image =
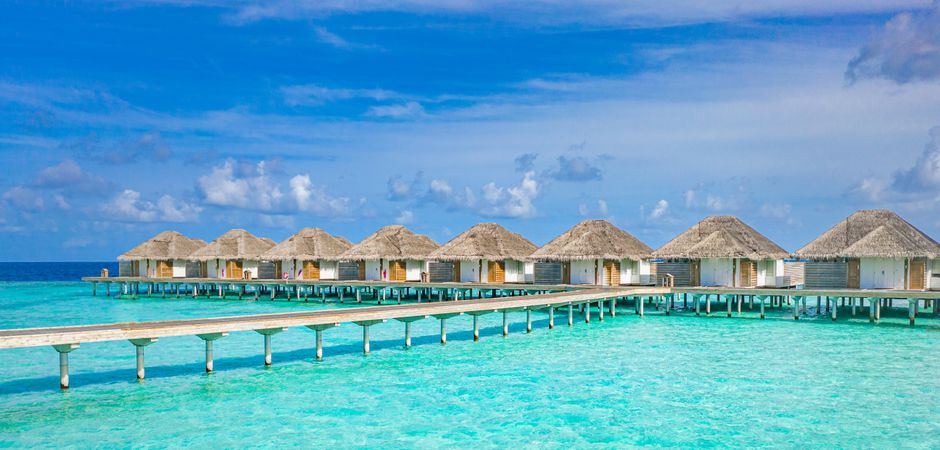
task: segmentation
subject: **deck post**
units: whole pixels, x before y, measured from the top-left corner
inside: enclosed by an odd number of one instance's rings
[[[265,366],[270,366],[272,362],[271,336],[273,335],[287,330],[287,327],[277,327],[273,328],[254,330],[258,333],[264,335],[264,362]]]
[[[763,297],[758,297],[758,300],[760,304],[760,317],[761,319],[765,319],[765,298]]]
[[[573,326],[573,305],[572,303],[568,303],[568,325],[569,327]]]
[[[363,333],[363,350],[364,354],[368,355],[370,353],[369,330],[370,325],[362,325]]]
[[[742,315],[742,311],[743,295],[736,295],[737,299],[737,315],[740,317]]]
[[[440,342],[442,345],[446,344],[447,340],[446,333],[446,321],[447,319],[442,317],[442,318],[438,319],[440,320]]]
[[[794,301],[792,302],[793,312],[793,316],[794,320],[799,320],[799,308],[800,298],[796,297]],[[790,302],[790,296],[787,296],[787,300],[789,304]]]
[[[705,298],[706,316],[710,316],[711,310],[711,305],[710,294],[705,294],[704,297]]]
[[[530,308],[526,308],[526,331],[527,333],[531,333],[532,329],[532,317],[531,310]]]
[[[857,303],[856,298],[853,297],[849,299],[851,304],[852,310],[851,314],[854,316],[856,315]]]
[[[833,300],[832,303],[830,311],[832,321],[836,321],[837,319],[838,300]],[[827,298],[827,307],[829,302],[828,297]]]
[[[727,315],[728,318],[732,317],[732,299],[737,296],[730,296],[726,295]]]
[[[615,317],[616,315],[616,298],[612,298],[614,299],[610,299],[610,307],[609,305],[610,310],[609,310],[611,317]]]
[[[817,296],[816,314],[814,315],[819,315],[822,307],[822,302],[821,304],[822,298],[822,296]]]
[[[212,373],[214,369],[213,354],[213,341],[228,335],[227,331],[218,333],[213,333],[196,335],[200,338],[205,341],[205,369],[206,373]]]
[[[477,315],[473,315],[473,339],[475,342],[479,340],[479,316]]]
[[[882,301],[878,301],[875,308],[875,320],[879,322],[880,322],[881,304],[883,300]]]
[[[908,299],[909,324],[914,327],[915,322],[917,306],[918,299]]]
[[[503,337],[508,336],[509,331],[508,322],[508,310],[503,309],[505,310],[501,311],[503,312]]]
[[[130,339],[130,342],[136,347],[136,365],[137,373],[136,375],[138,380],[142,380],[145,378],[144,355],[144,348],[152,343],[157,342],[157,338],[143,338],[141,339]]]
[[[668,295],[664,297],[665,303],[665,315],[670,315],[671,299]]]
[[[604,304],[603,300],[598,300],[599,319],[600,321],[604,321],[604,315],[605,317],[604,310]]]
[[[68,353],[76,349],[80,346],[77,342],[72,344],[64,344],[54,345],[53,347],[59,354],[60,385],[60,389],[65,390],[69,389],[69,370]]]
[[[322,335],[324,330],[338,326],[340,325],[336,323],[333,324],[308,325],[307,328],[315,331],[316,359],[317,361],[321,361],[323,357],[323,346]]]
[[[91,283],[92,287],[92,296],[96,296],[97,294],[97,282],[92,281],[94,282]]]
[[[582,304],[584,308],[585,323],[590,323],[591,319],[591,306],[590,302]]]
[[[644,315],[644,303],[642,300],[642,298],[640,298],[639,303],[639,316],[643,317]]]
[[[555,308],[553,304],[549,306],[548,317],[548,328],[553,330],[554,326],[554,312]]]
[[[701,297],[702,296],[698,295],[693,294],[693,301],[695,305],[695,312],[696,316],[700,316]]]

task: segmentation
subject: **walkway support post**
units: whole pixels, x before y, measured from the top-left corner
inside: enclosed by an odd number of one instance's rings
[[[446,320],[453,317],[460,315],[460,313],[449,313],[445,314],[433,315],[432,317],[436,318],[440,320],[440,341],[441,345],[446,344],[447,339],[446,334]]]
[[[287,330],[287,327],[274,327],[276,328],[271,328],[255,330],[258,333],[264,336],[264,362],[265,366],[270,366],[272,363],[272,353],[271,336],[273,335]]]
[[[918,299],[908,299],[909,321],[910,326],[914,326],[915,322],[916,315],[917,309],[917,305]]]
[[[553,329],[554,327],[554,312],[555,308],[553,305],[549,305],[548,314],[548,318],[549,322],[548,325],[549,329]]]
[[[136,375],[138,380],[142,380],[145,378],[144,355],[144,348],[152,343],[157,342],[158,338],[143,338],[139,339],[130,339],[129,341],[135,346],[136,352],[136,365],[137,373]]]
[[[370,345],[369,328],[373,325],[379,323],[384,323],[386,320],[369,320],[365,321],[361,321],[353,322],[357,325],[361,326],[363,330],[363,351],[364,355],[368,355],[370,352]]]
[[[79,348],[80,344],[76,343],[71,344],[66,344],[54,345],[53,348],[58,352],[59,356],[60,385],[60,389],[65,390],[69,389],[69,365],[68,354],[75,349]]]
[[[323,346],[322,335],[324,330],[338,326],[339,326],[339,322],[334,324],[308,325],[307,328],[315,331],[316,360],[318,361],[322,360],[323,356]]]
[[[762,296],[759,296],[758,299],[760,303],[760,317],[761,319],[765,319],[765,300],[766,298]]]
[[[205,341],[205,369],[206,373],[212,373],[214,369],[213,354],[213,341],[228,335],[227,331],[218,333],[200,334],[196,336]]]

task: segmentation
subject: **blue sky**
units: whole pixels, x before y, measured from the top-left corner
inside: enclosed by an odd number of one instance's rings
[[[890,208],[938,239],[940,234],[940,3],[925,1],[844,1],[690,2],[422,1],[232,2],[157,0],[137,2],[17,2],[0,5],[0,216],[0,260],[107,260],[165,228],[209,240],[236,226],[279,241],[305,226],[318,226],[356,241],[388,223],[401,223],[442,243],[476,222],[493,220],[542,244],[586,217],[609,219],[655,248],[708,214],[735,214],[786,248],[793,251],[857,208]]]

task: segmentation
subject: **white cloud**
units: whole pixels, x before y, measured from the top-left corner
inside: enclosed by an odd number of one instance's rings
[[[849,63],[845,75],[848,82],[854,82],[861,78],[881,77],[902,84],[917,81],[940,79],[940,1],[935,1],[933,7],[921,12],[905,12],[897,15],[888,21],[882,30],[872,36]]]
[[[393,91],[378,89],[363,89],[331,88],[313,84],[285,86],[281,88],[281,93],[286,104],[294,106],[316,106],[339,101],[359,99],[365,99],[375,101],[381,101],[406,98],[404,94]]]
[[[600,213],[601,214],[605,216],[609,214],[608,202],[607,204],[606,200],[600,199],[602,200],[598,200],[598,209]]]
[[[214,167],[209,174],[198,177],[197,186],[207,204],[219,206],[232,206],[263,211],[270,211],[279,207],[283,196],[279,186],[268,175],[265,170],[265,161],[258,162],[253,171],[242,177],[235,174],[235,161],[227,160],[220,166]]]
[[[183,201],[179,201],[168,195],[164,195],[156,202],[142,200],[139,192],[130,189],[126,189],[102,206],[102,210],[112,219],[120,221],[143,222],[182,222],[197,221],[201,208]]]
[[[669,207],[668,201],[664,199],[660,199],[656,204],[652,211],[650,212],[649,217],[650,219],[654,220],[662,218],[667,212]]]
[[[43,168],[36,174],[34,184],[37,188],[48,189],[59,189],[68,194],[101,194],[109,189],[109,184],[101,177],[84,170],[74,161],[70,159],[65,159],[59,164]]]
[[[323,186],[314,186],[311,182],[309,175],[296,175],[290,181],[290,187],[292,196],[297,208],[301,211],[308,212],[323,216],[330,215],[346,215],[349,211],[349,199],[344,197],[334,197],[328,194]]]
[[[44,209],[44,201],[41,194],[37,191],[23,186],[14,186],[2,194],[2,199],[10,205],[22,211],[36,211]]]
[[[518,185],[509,187],[501,187],[492,182],[487,184],[483,188],[484,198],[486,205],[479,211],[485,215],[516,218],[529,218],[535,216],[537,211],[533,203],[539,193],[539,184],[533,171],[525,172],[523,179]]]
[[[409,101],[403,104],[372,106],[367,112],[368,116],[384,118],[404,119],[421,117],[426,115],[423,106],[419,103],[415,101]]]
[[[578,182],[593,181],[602,179],[601,169],[589,161],[586,157],[579,156],[568,157],[564,156],[557,157],[558,168],[550,173],[551,177],[559,181]]]
[[[414,222],[415,216],[413,212],[409,210],[402,210],[398,216],[394,220],[395,224],[406,225],[410,224]]]

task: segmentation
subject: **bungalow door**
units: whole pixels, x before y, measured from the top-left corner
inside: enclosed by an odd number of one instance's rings
[[[616,286],[620,284],[620,262],[613,260],[605,260],[604,265],[604,273],[605,277],[604,284],[608,286]]]
[[[320,270],[319,261],[303,261],[303,280],[320,280]]]
[[[926,260],[922,259],[911,259],[909,267],[909,289],[916,290],[922,290],[926,289]]]
[[[357,262],[358,270],[358,280],[365,280],[365,271],[366,273],[365,261],[361,260]]]
[[[173,265],[171,261],[165,260],[157,261],[157,266],[156,273],[158,278],[173,278]]]
[[[398,282],[402,282],[406,281],[406,265],[405,261],[399,260],[389,261],[389,281]]]
[[[751,277],[756,277],[756,267],[754,267],[754,262],[749,260],[741,260],[740,269],[741,267],[740,280],[740,287],[752,287],[755,285],[754,281]]]
[[[241,279],[243,276],[243,268],[242,261],[238,260],[226,260],[226,278],[231,279]]]
[[[690,276],[691,283],[689,284],[693,287],[701,286],[701,265],[700,260],[691,260],[689,264]]]
[[[460,282],[461,280],[461,264],[459,260],[457,260],[452,263],[453,278],[453,282]]]
[[[488,283],[496,283],[498,284],[505,283],[505,261],[488,261]]]
[[[562,283],[569,285],[571,284],[571,261],[567,262],[562,262]]]
[[[860,289],[860,260],[856,258],[852,258],[847,260],[847,289]]]

